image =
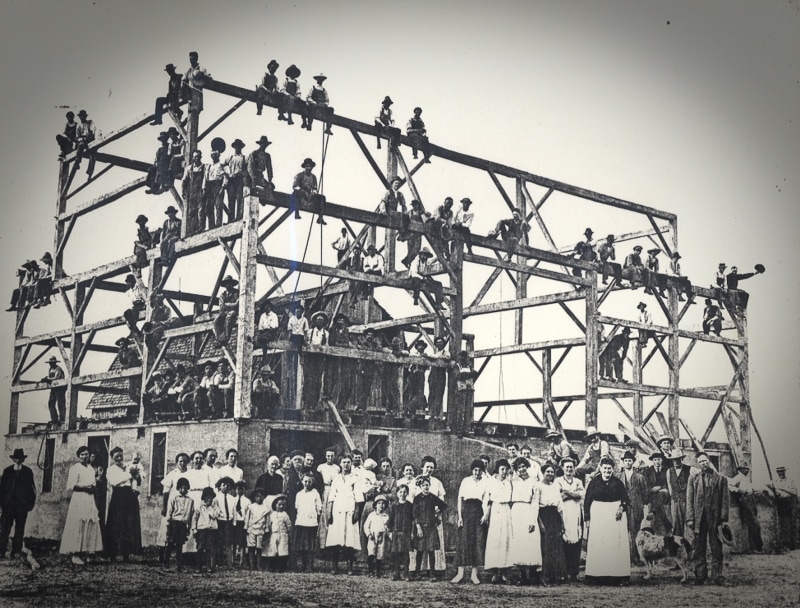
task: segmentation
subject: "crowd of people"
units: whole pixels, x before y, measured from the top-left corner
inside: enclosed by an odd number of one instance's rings
[[[584,578],[587,583],[621,585],[629,583],[632,565],[641,565],[635,544],[636,532],[645,527],[654,534],[680,536],[691,540],[695,584],[723,584],[722,544],[729,541],[729,490],[741,510],[744,497],[753,496],[745,466],[732,480],[717,473],[705,452],[695,453],[696,468],[689,467],[670,436],[659,437],[659,448],[645,460],[633,438],[626,441],[624,454],[615,454],[597,431],[589,428],[582,458],[558,430],[548,431],[549,448],[537,455],[529,445],[507,444],[507,454],[493,462],[485,453],[471,461],[453,501],[439,477],[436,457],[424,455],[419,466],[404,462],[397,471],[388,456],[375,461],[356,449],[340,454],[331,446],[318,466],[312,450],[298,450],[265,459],[266,470],[254,479],[246,479],[236,449],[227,449],[222,463],[215,448],[175,455],[175,466],[162,478],[161,524],[155,541],[161,566],[168,569],[174,555],[179,572],[189,565],[209,573],[221,568],[245,568],[275,572],[320,570],[355,574],[357,563],[365,561],[368,576],[391,575],[393,580],[442,580],[447,567],[444,530],[448,511],[455,526],[454,585],[461,582],[532,585],[552,585],[578,581],[585,548]],[[84,445],[76,451],[78,462],[69,469],[66,488],[71,493],[59,551],[80,566],[102,553],[112,561],[142,554],[139,494],[144,479],[139,453],[127,463],[120,446],[108,451],[112,462],[105,471]],[[34,507],[37,491],[23,450],[16,449],[0,483],[0,549],[4,550],[12,527],[16,526],[11,555],[21,552],[26,516]],[[767,488],[778,500],[780,540],[794,549],[797,490],[779,466],[778,479]],[[710,576],[706,556],[707,546],[711,555]],[[742,511],[742,520],[749,528],[748,516]]]

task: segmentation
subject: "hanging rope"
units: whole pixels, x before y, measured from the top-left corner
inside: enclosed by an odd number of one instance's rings
[[[46,453],[45,449],[46,442],[49,437],[52,422],[48,422],[44,430],[37,457],[37,467],[43,471],[52,468],[53,464],[54,463],[46,461]],[[45,452],[43,456],[43,451]]]

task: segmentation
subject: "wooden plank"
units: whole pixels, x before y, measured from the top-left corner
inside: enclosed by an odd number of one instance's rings
[[[545,427],[547,426],[529,404],[525,404],[528,411],[533,417],[539,425]]]
[[[588,285],[590,281],[582,277],[576,277],[570,274],[556,272],[554,271],[536,268],[532,266],[520,263],[503,260],[498,260],[474,254],[464,253],[464,260],[466,261],[494,267],[549,279],[561,282],[584,286]]]
[[[153,164],[147,162],[102,152],[95,152],[94,157],[96,162],[102,162],[127,169],[147,173]]]
[[[678,365],[679,368],[682,367],[689,355],[693,349],[697,342],[697,339],[692,339],[684,352],[681,356]]]
[[[209,125],[197,138],[197,144],[201,141],[208,135],[218,126],[222,123],[245,103],[245,99],[239,99],[231,108],[226,111],[218,118]]]
[[[662,233],[659,228],[652,214],[648,213],[647,212],[646,216],[653,229],[654,233],[653,233],[658,239],[667,257],[671,258],[672,254],[672,250],[667,242],[664,238]]]
[[[350,131],[362,153],[380,180],[385,189],[390,189],[390,184],[387,178],[374,159],[360,136],[358,131],[354,129],[350,129]]]
[[[241,268],[238,261],[233,253],[230,246],[226,242],[220,238],[217,241],[224,251],[227,259],[233,267],[237,275],[241,275]]]
[[[496,280],[503,271],[501,268],[495,268],[482,286],[470,305],[470,307],[474,307],[480,304]]]
[[[473,353],[475,358],[498,355],[502,355],[540,350],[559,347],[585,345],[585,338],[567,338],[562,339],[511,345],[477,350]]]
[[[349,450],[352,451],[356,449],[356,446],[339,413],[334,402],[330,400],[326,400],[325,403],[330,410],[336,426],[343,438]]]
[[[730,382],[707,428],[702,437],[701,442],[704,445],[708,440],[722,411],[726,406],[730,397],[734,387],[738,381],[739,377],[739,373],[743,362],[740,362],[736,369]]]
[[[686,433],[689,437],[696,451],[702,451],[704,448],[705,442],[698,441],[691,428],[682,417],[679,420]]]
[[[544,374],[543,368],[533,357],[530,353],[526,351],[524,353],[527,358],[537,369],[541,374]],[[548,350],[544,350],[543,353],[545,353],[549,352]],[[544,395],[544,390],[543,393]]]

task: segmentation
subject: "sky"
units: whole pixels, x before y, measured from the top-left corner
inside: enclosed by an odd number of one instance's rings
[[[65,111],[85,108],[102,131],[109,132],[152,110],[153,100],[166,90],[165,63],[185,69],[191,49],[216,79],[246,87],[255,86],[271,58],[302,67],[301,88],[310,88],[312,75],[323,71],[336,112],[371,123],[385,94],[392,95],[396,120],[402,127],[416,105],[422,106],[430,137],[437,144],[602,193],[678,214],[682,269],[696,284],[709,285],[720,261],[746,270],[761,262],[768,270],[743,286],[752,294],[749,308],[751,404],[772,463],[800,473],[800,455],[797,449],[800,355],[800,285],[792,265],[800,256],[796,235],[800,156],[800,2],[753,0],[544,2],[499,0],[495,2],[238,2],[0,1],[1,140],[6,143],[0,170],[4,191],[0,252],[5,263],[3,288],[11,293],[17,263],[53,249],[57,171],[55,134],[63,128]],[[77,225],[67,252],[67,271],[73,273],[130,253],[136,213],[145,212],[158,226],[166,200],[142,195],[133,207],[112,207]],[[319,128],[308,136],[275,121],[270,109],[257,119],[249,103],[226,123],[226,138],[241,137],[251,150],[260,134],[269,135],[278,186],[285,191],[304,156],[321,159]],[[327,198],[374,208],[382,187],[355,151],[351,135],[337,130],[329,142],[323,181]],[[487,176],[451,170],[435,162],[417,178],[431,206],[448,194],[473,198],[478,231],[488,231],[506,209]],[[542,211],[559,246],[574,243],[588,224],[599,236],[622,229],[608,209],[580,207],[575,211],[553,200]],[[45,393],[26,397],[23,422],[46,418]],[[309,261],[332,255],[324,244],[338,231],[335,225],[310,240]],[[500,390],[507,397],[527,393],[518,376],[496,370]],[[136,140],[135,157],[150,162],[155,148],[156,126]],[[0,351],[0,393],[8,394],[12,351]],[[290,252],[305,243],[306,228],[279,233]],[[12,313],[0,321],[0,334],[9,344],[14,332]],[[754,474],[765,478],[764,462],[753,436]],[[52,306],[31,327],[58,322]],[[638,293],[617,306],[631,319]],[[206,107],[209,117],[232,105],[228,100]],[[510,319],[493,331],[507,344]],[[0,425],[6,429],[7,406],[0,400]],[[541,236],[534,234],[534,246],[545,246]],[[104,308],[86,312],[101,319]],[[708,369],[720,362],[709,354]],[[124,173],[108,178],[125,182]]]

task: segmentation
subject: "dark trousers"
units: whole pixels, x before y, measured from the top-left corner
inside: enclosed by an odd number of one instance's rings
[[[244,181],[242,175],[235,175],[230,177],[226,186],[228,199],[228,222],[232,221],[242,219],[243,215],[243,189]]]
[[[711,573],[712,579],[716,579],[722,576],[722,562],[723,558],[722,549],[722,543],[719,538],[715,527],[708,526],[707,516],[703,515],[700,522],[699,530],[699,534],[695,535],[695,540],[693,554],[693,565],[695,577],[700,580],[705,580],[708,576],[708,569],[706,553],[707,546],[710,546],[711,556]]]
[[[732,498],[739,508],[742,522],[747,530],[748,534],[749,545],[748,550],[763,551],[763,544],[760,525],[757,520],[757,508],[754,500],[751,495],[743,496],[738,496],[733,493]]]
[[[12,504],[3,508],[2,513],[0,513],[0,557],[2,557],[5,553],[12,526],[14,526],[14,535],[12,541],[12,555],[21,553],[23,545],[24,532],[28,513],[27,509],[16,507]]]
[[[565,558],[567,577],[577,578],[580,568],[581,542],[571,543],[565,542],[564,547]]]
[[[48,405],[51,421],[54,422],[64,421],[66,417],[66,387],[58,387],[50,390],[50,395],[48,401]]]

